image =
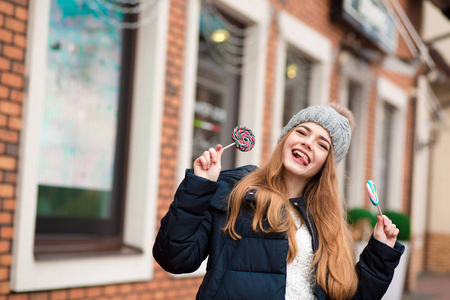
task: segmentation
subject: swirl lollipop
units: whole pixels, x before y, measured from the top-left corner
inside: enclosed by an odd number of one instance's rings
[[[253,147],[255,143],[255,136],[251,130],[245,126],[237,126],[233,129],[232,138],[234,142],[227,146],[222,149],[223,150],[227,149],[233,145],[238,149],[243,152],[247,152],[251,150]]]
[[[366,184],[366,188],[368,193],[369,199],[371,200],[372,204],[378,208],[381,217],[383,215],[379,206],[379,202],[376,188],[375,184],[370,180],[368,180]]]

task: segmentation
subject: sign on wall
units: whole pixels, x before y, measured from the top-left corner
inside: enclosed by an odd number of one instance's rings
[[[344,0],[343,2],[342,17],[349,23],[368,38],[380,48],[380,49],[389,54],[395,53],[397,49],[397,33],[394,21],[385,8],[378,0]]]

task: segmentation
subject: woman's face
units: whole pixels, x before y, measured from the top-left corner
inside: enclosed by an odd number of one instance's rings
[[[287,176],[294,176],[308,180],[315,176],[322,168],[331,150],[331,138],[327,131],[321,125],[311,122],[300,123],[288,136],[283,147],[283,164],[286,170]]]

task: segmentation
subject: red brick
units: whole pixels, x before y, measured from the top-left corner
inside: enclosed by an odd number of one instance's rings
[[[105,286],[104,289],[104,294],[107,295],[114,295],[117,291],[118,290],[116,285],[108,285],[110,286]]]
[[[1,57],[0,58],[0,70],[9,70],[10,68],[10,61],[8,59]]]
[[[3,27],[4,23],[4,19],[5,19],[4,15],[0,14],[0,27]]]
[[[63,300],[67,299],[67,292],[64,290],[55,290],[50,292],[50,300]]]
[[[15,192],[15,191],[14,187],[10,184],[4,184],[0,183],[0,197],[13,197]]]
[[[14,6],[11,4],[4,1],[2,1],[0,7],[0,12],[2,12],[6,14],[7,15],[13,15],[14,10]]]
[[[28,0],[14,0],[15,3],[22,6],[27,7],[28,5]]]
[[[0,41],[2,41],[6,43],[11,43],[12,41],[13,35],[11,31],[0,28]]]
[[[11,17],[7,17],[5,21],[5,28],[10,29],[16,32],[25,33],[26,29],[26,25],[24,21],[22,21],[15,19]]]
[[[13,143],[18,143],[18,133],[14,131],[0,129],[0,141],[12,142]]]
[[[22,88],[23,86],[23,76],[21,76],[11,73],[6,72],[1,74],[0,83],[10,86],[18,88]]]
[[[26,40],[27,42],[25,35],[23,35],[16,33],[13,37],[13,44],[22,48],[25,48],[26,46]]]
[[[0,169],[5,170],[15,170],[17,166],[17,159],[12,157],[0,155]]]
[[[20,293],[22,294],[13,294],[9,296],[8,300],[28,300],[28,294],[24,293]]]
[[[0,127],[6,127],[7,121],[7,117],[4,115],[0,115]]]
[[[12,239],[14,235],[14,231],[13,227],[12,227],[6,226],[8,227],[4,227],[0,228],[0,237],[3,239]]]
[[[7,253],[11,251],[10,242],[8,241],[0,241],[0,253]]]
[[[13,62],[12,65],[11,71],[17,74],[23,75],[24,73],[25,68],[23,63],[19,62]]]
[[[20,118],[10,117],[9,120],[8,127],[13,130],[21,130],[22,124],[22,119]]]
[[[49,299],[49,295],[48,292],[40,292],[38,293],[34,293],[30,294],[30,300],[47,300]]]
[[[69,299],[80,299],[84,297],[85,291],[83,288],[79,288],[75,289],[70,289],[69,292]]]
[[[3,50],[4,55],[7,57],[18,60],[23,60],[24,58],[24,50],[16,46],[4,45]]]
[[[5,255],[0,255],[0,265],[3,266],[10,267],[12,262],[12,255],[10,254],[3,254]]]
[[[12,89],[11,92],[11,97],[10,95],[11,100],[16,101],[22,102],[23,100],[23,92],[21,91],[17,91],[19,90]]]
[[[133,286],[130,284],[124,284],[119,286],[119,290],[121,294],[125,294],[129,293],[133,290]]]
[[[4,199],[3,202],[3,210],[8,211],[15,211],[16,206],[16,202],[15,199]]]
[[[9,96],[9,88],[8,88],[4,86],[0,86],[0,98],[8,98]],[[1,64],[1,57],[0,59],[0,66]]]
[[[9,268],[0,268],[0,279],[1,281],[8,280],[9,278]]]
[[[87,290],[86,292],[86,296],[90,298],[92,297],[96,297],[101,295],[102,293],[102,291],[100,287],[90,287],[85,290]]]
[[[17,116],[21,115],[22,107],[20,104],[9,101],[3,100],[4,101],[0,101],[0,113],[2,113],[6,115]]]
[[[0,282],[0,294],[9,294],[10,292],[10,283],[8,282]]]
[[[13,172],[3,172],[5,173],[4,178],[4,182],[7,183],[16,183],[17,181],[17,173]]]
[[[1,143],[0,141],[0,154],[1,154],[5,153],[5,149],[6,147],[5,143]]]
[[[25,9],[19,6],[17,6],[15,10],[15,14],[16,18],[24,21],[28,20],[28,11]]]
[[[11,224],[12,222],[12,214],[7,212],[0,212],[0,224]]]

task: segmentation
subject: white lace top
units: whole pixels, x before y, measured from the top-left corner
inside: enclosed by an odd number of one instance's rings
[[[286,300],[301,299],[307,300],[316,299],[314,294],[315,284],[316,286],[314,273],[310,269],[313,259],[313,254],[311,240],[311,236],[306,225],[302,224],[299,214],[291,210],[290,212],[294,219],[296,225],[298,229],[296,235],[296,239],[298,247],[298,252],[292,263],[287,264],[286,293],[285,298]]]

